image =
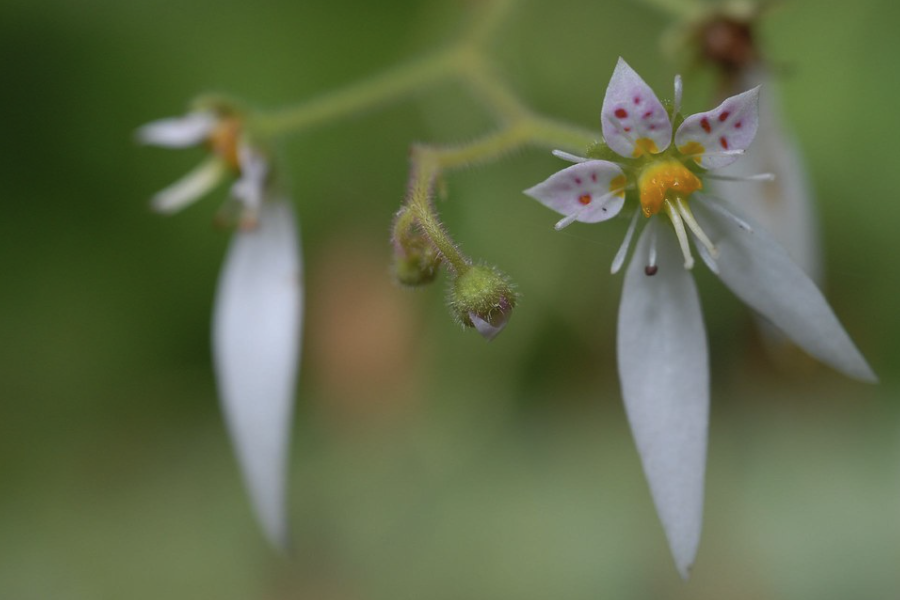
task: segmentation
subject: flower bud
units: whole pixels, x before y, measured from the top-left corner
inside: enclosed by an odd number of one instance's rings
[[[516,303],[517,296],[507,276],[492,267],[480,265],[471,267],[454,280],[450,299],[450,307],[456,319],[465,326],[474,328],[489,341],[496,337],[505,326]]]
[[[397,282],[405,286],[414,287],[431,283],[436,276],[442,260],[436,249],[423,237],[419,236],[405,242],[407,243],[395,253],[392,271]]]

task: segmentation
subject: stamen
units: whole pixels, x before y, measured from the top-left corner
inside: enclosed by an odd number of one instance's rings
[[[629,225],[624,239],[613,260],[611,267],[611,274],[616,274],[620,269],[626,257],[638,220],[638,216],[641,214],[640,211],[636,211]]]
[[[740,228],[752,233],[753,229],[748,223],[725,207],[721,202],[717,202],[715,198],[707,196],[703,194],[695,194],[695,197],[702,203],[704,207],[730,219]]]
[[[694,262],[690,250],[689,242],[682,218],[674,204],[668,198],[664,202],[664,206],[674,227],[677,238],[684,257],[684,268],[689,270],[693,268]]]
[[[675,205],[684,221],[697,238],[708,251],[712,258],[717,258],[718,254],[714,244],[710,241],[701,227],[694,217],[686,203],[685,199],[680,196],[676,196],[675,201]]]
[[[590,208],[602,209],[605,205],[612,197],[620,194],[625,191],[624,187],[609,192],[592,201],[590,201],[575,212],[563,218],[554,225],[554,229],[559,231],[575,222],[582,214]]]
[[[702,150],[704,151],[682,154],[687,157],[724,156],[737,156],[744,155],[745,151],[741,149],[737,149],[733,150],[711,151]]]
[[[554,225],[554,230],[559,231],[570,225],[577,220],[579,216],[586,211],[589,205],[587,205],[560,220]]]
[[[676,74],[674,81],[674,96],[673,109],[671,117],[673,125],[677,114],[680,112],[683,88],[682,79],[680,75]]]
[[[706,265],[714,274],[718,275],[719,273],[718,267],[716,262],[714,258],[710,255],[705,245],[701,244],[694,244],[701,258]]]
[[[649,275],[655,274],[657,269],[657,236],[656,221],[652,220],[647,226],[651,229],[648,233],[650,236],[650,245],[648,255],[648,263],[644,271]]]
[[[706,174],[704,178],[723,181],[746,182],[760,181],[767,182],[775,181],[775,173],[761,173],[747,176],[734,176],[710,174]]]
[[[577,164],[582,163],[589,161],[589,159],[582,157],[560,150],[552,150],[552,154],[558,158]]]

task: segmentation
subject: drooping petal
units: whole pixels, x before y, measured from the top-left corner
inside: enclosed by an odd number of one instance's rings
[[[219,281],[213,319],[213,351],[219,394],[234,447],[257,516],[268,539],[283,549],[289,541],[285,502],[286,484],[294,390],[299,358],[302,311],[301,265],[296,227],[291,206],[285,201],[268,201],[261,207],[257,228],[237,231],[231,243]]]
[[[605,95],[601,113],[601,125],[604,138],[608,146],[619,155],[628,158],[634,158],[647,154],[655,154],[663,151],[669,146],[672,136],[672,128],[667,112],[653,91],[644,81],[623,59],[619,58]]]
[[[669,226],[645,227],[626,274],[619,312],[618,331],[618,364],[625,406],[651,492],[679,572],[686,579],[695,557],[701,533],[709,403],[709,370],[706,338],[697,291],[691,274],[683,268],[679,247]],[[658,248],[656,274],[651,276],[645,273],[655,229]]]
[[[626,181],[622,170],[611,162],[599,160],[591,160],[573,165],[555,173],[547,179],[524,192],[558,213],[568,216],[578,215],[575,220],[587,223],[601,222],[611,218],[618,214],[624,203]]]
[[[257,211],[262,204],[266,189],[269,171],[269,165],[266,156],[250,145],[240,145],[238,155],[241,174],[239,179],[232,187],[231,193],[236,199],[240,200],[246,209],[253,213]]]
[[[181,117],[167,118],[151,122],[139,128],[135,134],[140,143],[164,147],[175,148],[189,147],[200,143],[210,136],[219,119],[214,114],[206,112],[193,112]]]
[[[775,94],[769,86],[772,78],[764,67],[756,67],[742,72],[738,80],[743,89],[766,82],[768,92],[759,99],[760,122],[754,142],[739,161],[716,173],[740,178],[765,173],[774,173],[774,180],[735,182],[709,181],[711,194],[723,197],[769,231],[782,245],[797,264],[818,284],[822,284],[822,260],[817,218],[813,195],[801,154],[793,137],[784,125]]]
[[[764,228],[738,213],[739,217],[750,224],[750,230],[741,227],[736,220],[722,214],[721,209],[738,212],[723,200],[696,193],[695,216],[718,250],[719,277],[739,298],[778,327],[795,343],[814,357],[849,376],[863,381],[874,382],[877,378],[836,317],[821,292],[801,268],[794,263],[781,245]],[[719,210],[710,209],[711,203],[720,203]]]
[[[732,163],[740,158],[740,153],[748,148],[756,135],[758,123],[758,108],[759,86],[750,90],[728,98],[713,110],[692,115],[686,118],[675,134],[675,145],[682,154],[692,156],[701,167],[708,169],[716,169]]]
[[[218,158],[210,158],[173,184],[155,194],[151,201],[151,205],[155,211],[170,214],[179,211],[210,191],[221,181],[227,170],[224,164]]]

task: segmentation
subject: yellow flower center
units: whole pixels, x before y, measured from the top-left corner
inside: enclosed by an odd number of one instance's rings
[[[681,163],[673,159],[666,159],[654,162],[644,169],[638,177],[638,187],[640,195],[640,201],[644,215],[648,218],[660,211],[666,198],[671,192],[685,198],[695,191],[702,189],[702,181]]]
[[[241,133],[242,123],[238,118],[232,117],[227,118],[223,118],[210,135],[208,139],[208,143],[212,151],[220,157],[229,167],[235,171],[240,171],[240,166],[238,154],[238,143]]]

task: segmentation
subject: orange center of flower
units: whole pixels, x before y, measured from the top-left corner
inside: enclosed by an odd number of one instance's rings
[[[208,139],[208,143],[212,151],[217,155],[231,168],[236,171],[240,171],[240,166],[238,154],[238,141],[241,131],[241,123],[239,119],[231,117],[222,119],[210,135]]]
[[[695,191],[702,189],[702,183],[699,178],[678,161],[670,159],[655,162],[643,170],[638,179],[638,185],[642,210],[645,216],[649,217],[660,211],[667,196],[671,192],[676,193],[680,196],[685,198]]]

